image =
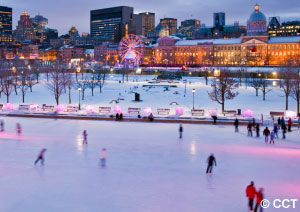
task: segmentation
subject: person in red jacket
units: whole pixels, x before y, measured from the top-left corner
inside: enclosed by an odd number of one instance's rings
[[[261,207],[261,203],[264,198],[263,191],[265,190],[262,188],[260,188],[258,192],[256,194],[256,204],[254,212],[255,212],[259,211],[257,210],[260,209],[260,212],[262,212],[263,208]]]
[[[253,211],[253,204],[256,193],[256,190],[254,186],[254,182],[252,180],[250,184],[250,185],[247,186],[246,191],[246,195],[248,198],[249,202],[248,204],[250,211]]]
[[[289,132],[293,131],[291,129],[292,125],[292,121],[291,118],[289,118],[288,123],[288,132]]]

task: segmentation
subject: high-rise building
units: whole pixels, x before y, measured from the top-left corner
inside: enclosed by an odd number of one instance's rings
[[[200,20],[192,19],[188,19],[190,20],[185,20],[181,22],[181,26],[179,28],[179,32],[183,34],[183,35],[189,39],[192,39],[193,33],[198,30],[200,29]]]
[[[12,40],[12,8],[1,6],[0,7],[0,42],[11,42]]]
[[[92,37],[98,37],[104,40],[110,41],[114,41],[115,39],[115,34],[120,34],[120,32],[116,29],[119,28],[124,28],[125,25],[130,23],[133,17],[133,7],[121,6],[120,7],[116,7],[96,10],[92,10],[90,13],[90,33]]]
[[[48,23],[48,19],[43,17],[44,16],[38,15],[37,15],[33,18],[31,18],[32,23],[36,34],[36,37],[42,40],[43,40],[47,39],[45,37],[45,32],[46,26]]]
[[[214,13],[214,22],[213,20],[214,24],[214,27],[221,27],[225,26],[225,13],[223,12],[217,12],[219,13]]]
[[[155,13],[146,12],[144,13],[139,13],[137,17],[138,21],[137,19],[136,33],[137,35],[141,35],[146,36],[148,32],[153,32],[155,28]]]
[[[16,28],[16,41],[21,42],[25,41],[26,40],[31,40],[36,38],[36,36],[32,21],[30,18],[30,17],[27,12],[23,12],[21,16],[19,22],[18,20],[18,24]]]
[[[275,17],[272,17],[269,22],[268,29],[268,33],[270,37],[276,37],[295,36],[300,36],[300,21],[293,21],[285,22],[280,25],[279,18]]]
[[[175,34],[177,31],[177,19],[173,18],[163,18],[165,19],[160,19],[160,25],[161,25],[169,29],[169,35]]]

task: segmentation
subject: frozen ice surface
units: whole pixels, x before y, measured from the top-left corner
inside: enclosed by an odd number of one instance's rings
[[[300,152],[299,131],[295,130],[287,135],[287,140],[277,140],[275,145],[264,144],[263,138],[247,138],[245,126],[240,128],[240,133],[234,133],[233,126],[184,125],[184,132],[182,141],[178,139],[178,124],[117,122],[13,118],[2,117],[5,122],[5,132],[0,134],[0,212],[92,212],[96,211],[113,212],[217,212],[229,211],[238,212],[248,211],[245,189],[251,180],[255,180],[255,186],[265,188],[265,197],[271,200],[278,198],[295,198],[300,199]],[[206,167],[206,160],[210,153],[214,153],[217,160],[217,166],[213,171],[213,175],[208,177],[205,173]],[[42,148],[47,148],[45,165],[34,166],[33,163]],[[107,168],[102,168],[98,165],[102,147],[107,148]],[[21,122],[23,133],[19,138],[15,132],[16,122]],[[88,145],[82,146],[82,133],[85,128],[88,134]],[[280,211],[272,208],[266,211]]]

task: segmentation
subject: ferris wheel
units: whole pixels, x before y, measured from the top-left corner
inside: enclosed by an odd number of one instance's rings
[[[137,65],[141,63],[140,62],[143,56],[143,49],[144,45],[142,40],[137,36],[132,34],[129,35],[124,37],[123,37],[119,45],[119,52],[121,60],[121,64],[133,65]]]

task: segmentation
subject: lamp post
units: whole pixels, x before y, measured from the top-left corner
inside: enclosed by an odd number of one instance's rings
[[[193,111],[195,109],[194,106],[194,97],[196,90],[194,89],[192,90],[193,96]]]
[[[80,100],[80,96],[81,88],[80,87],[78,88],[79,94],[79,110],[81,110]]]

